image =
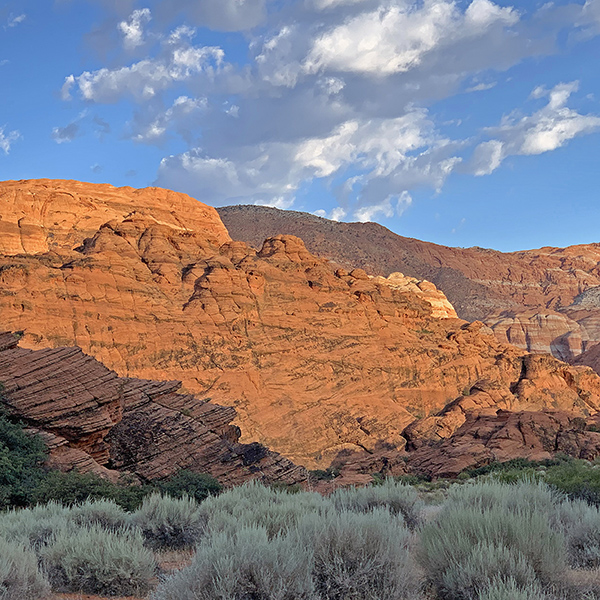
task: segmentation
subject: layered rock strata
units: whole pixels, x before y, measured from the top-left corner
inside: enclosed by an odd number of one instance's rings
[[[305,480],[307,472],[259,444],[239,444],[240,430],[231,423],[235,416],[235,409],[199,401],[191,395],[178,393],[181,384],[177,382],[161,382],[122,378],[76,348],[62,348],[33,351],[17,347],[19,336],[5,333],[0,335],[0,381],[2,385],[1,403],[11,414],[24,422],[34,431],[42,435],[50,451],[49,466],[63,470],[76,469],[81,472],[94,472],[114,480],[122,473],[133,474],[143,481],[165,478],[181,469],[210,473],[228,486],[255,478],[269,482],[298,483]]]
[[[190,198],[152,189],[138,191],[66,182],[31,182],[0,183],[0,211],[4,200],[12,214],[50,212],[57,197],[61,211],[67,211],[62,199],[70,193],[77,208],[84,197],[92,215],[102,214],[110,197],[110,206],[125,207],[91,233],[84,215],[42,221],[41,232],[51,243],[50,250],[0,256],[0,313],[5,327],[25,331],[22,344],[35,350],[75,344],[123,377],[147,380],[180,380],[195,399],[184,400],[167,389],[127,393],[122,421],[101,441],[119,449],[119,428],[126,432],[129,404],[139,404],[135,419],[151,419],[159,407],[176,412],[181,401],[192,417],[208,402],[236,408],[234,424],[243,430],[242,442],[258,441],[298,463],[311,467],[328,466],[340,453],[362,451],[374,454],[381,444],[401,452],[406,442],[403,432],[413,421],[434,415],[480,380],[488,379],[509,390],[521,378],[525,351],[498,341],[486,325],[457,320],[444,296],[422,279],[369,277],[363,269],[344,269],[310,253],[299,238],[283,234],[268,239],[256,250],[241,242],[232,241],[213,210]],[[129,461],[148,466],[147,476],[161,472],[159,457],[162,446],[174,452],[166,438],[150,448],[140,441],[135,450],[112,457],[125,469]],[[547,406],[572,411],[573,397],[552,393],[561,380],[552,379],[532,385],[539,398],[528,403],[532,411]],[[161,413],[170,428],[186,413]],[[168,201],[168,211],[154,214],[154,206]],[[138,425],[134,418],[128,426],[133,432]],[[142,410],[146,396],[153,403]]]

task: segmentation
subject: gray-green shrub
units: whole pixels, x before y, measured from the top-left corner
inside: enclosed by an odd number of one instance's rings
[[[511,589],[539,589],[535,571],[522,553],[502,545],[498,545],[485,540],[481,540],[472,547],[470,554],[460,562],[452,563],[440,574],[438,588],[442,597],[454,600],[477,600],[483,591],[487,590],[490,586],[490,577],[494,577],[495,585],[499,590],[504,583]]]
[[[600,510],[595,506],[590,506],[587,502],[579,500],[563,502],[558,509],[557,524],[565,534],[569,557],[569,562],[572,567],[579,568],[591,569],[600,567]]]
[[[156,568],[154,556],[144,545],[144,541],[139,531],[130,530],[108,531],[97,526],[93,526],[59,531],[39,552],[44,569],[54,589],[58,591],[73,592],[81,591],[92,594],[109,595],[137,595],[146,593]]]
[[[411,534],[400,518],[391,514],[387,509],[380,508],[361,513],[347,511],[308,515],[300,523],[299,530],[304,543],[314,550],[313,577],[320,600],[400,600],[417,598],[419,591],[419,579],[409,551]]]
[[[37,559],[34,552],[17,542],[10,542],[4,539],[0,539],[0,600],[40,600],[49,596],[50,588],[48,581],[39,570]]]
[[[452,491],[447,504],[435,521],[426,525],[421,532],[420,560],[425,569],[428,579],[438,591],[441,598],[473,598],[462,590],[462,586],[451,587],[450,571],[461,570],[468,564],[477,567],[477,561],[473,562],[473,550],[483,540],[494,547],[503,548],[512,555],[512,559],[504,561],[503,580],[515,579],[519,584],[524,572],[520,566],[523,560],[533,569],[537,580],[542,584],[550,584],[566,569],[567,557],[565,540],[562,533],[551,527],[557,511],[557,499],[546,487],[528,483],[512,485],[485,482],[466,485]],[[471,578],[478,581],[492,580],[497,573],[481,559],[478,566],[483,570],[479,575],[472,573]]]
[[[69,512],[69,517],[72,523],[82,526],[98,525],[104,529],[111,530],[116,530],[129,526],[131,520],[129,515],[117,504],[111,500],[89,500],[81,504],[73,506]]]
[[[541,589],[538,583],[532,584],[522,587],[513,579],[494,578],[488,586],[477,596],[477,600],[552,600]]]
[[[192,547],[198,542],[205,528],[205,518],[199,509],[199,505],[192,499],[187,497],[175,498],[158,494],[153,494],[144,499],[142,505],[132,516],[132,523],[141,530],[148,546],[154,549],[180,549]]]
[[[338,510],[342,510],[358,512],[367,512],[375,508],[384,507],[394,514],[400,514],[409,528],[414,529],[422,522],[422,513],[424,504],[414,487],[388,478],[381,484],[358,488],[341,488],[335,491],[330,497],[331,501]]]
[[[161,584],[151,597],[155,600],[316,600],[311,576],[312,550],[294,534],[281,534],[270,538],[265,528],[253,526],[249,527],[244,526],[235,533],[222,532],[205,539],[199,547],[191,565],[177,573]]]
[[[308,492],[300,492],[292,494],[282,491],[277,491],[255,482],[251,482],[242,486],[229,490],[215,498],[209,498],[202,503],[200,510],[204,516],[207,523],[207,531],[212,533],[226,531],[233,533],[241,526],[260,526],[265,527],[270,537],[293,529],[304,516],[308,514],[318,513],[327,510],[332,506],[329,500],[316,493]]]
[[[69,518],[69,509],[57,503],[50,503],[27,509],[16,509],[0,514],[0,538],[10,541],[17,541],[29,546],[35,550],[45,545],[55,533],[66,528],[70,527]]]

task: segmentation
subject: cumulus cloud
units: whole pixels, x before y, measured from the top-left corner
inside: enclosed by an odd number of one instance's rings
[[[132,9],[118,17],[118,27],[125,46],[138,54],[122,54],[123,63],[66,77],[61,94],[67,100],[101,103],[132,99],[135,107],[126,127],[126,136],[138,143],[163,145],[176,134],[186,142],[186,150],[161,160],[156,184],[181,190],[213,204],[256,203],[289,208],[299,188],[321,178],[336,197],[337,207],[323,216],[367,220],[400,214],[412,204],[411,189],[420,188],[440,190],[449,176],[458,169],[478,175],[490,174],[510,155],[546,152],[595,129],[595,120],[566,107],[572,87],[534,90],[535,98],[549,98],[545,107],[527,117],[509,116],[497,127],[467,140],[450,140],[435,122],[435,111],[422,108],[455,93],[483,91],[495,86],[493,70],[506,70],[526,57],[551,52],[558,26],[546,35],[530,15],[490,0],[421,0],[297,0],[284,6],[271,0],[174,0],[161,3],[145,3],[153,9]],[[221,47],[199,45],[192,25],[231,31],[243,31],[248,44],[247,62],[237,67]],[[174,21],[188,23],[171,32],[156,30]],[[581,10],[592,15],[596,0],[589,0]],[[475,145],[467,165],[463,159]]]
[[[421,63],[427,53],[436,47],[448,44],[458,38],[485,37],[486,30],[494,24],[514,25],[520,17],[511,7],[502,8],[488,0],[474,0],[463,13],[454,2],[435,0],[425,0],[421,8],[416,8],[412,5],[394,5],[381,7],[374,11],[361,14],[321,35],[314,42],[304,64],[304,69],[312,73],[326,69],[338,71],[369,73],[380,76],[406,71]]]
[[[118,25],[118,31],[122,34],[124,47],[128,50],[131,50],[136,48],[144,43],[144,29],[151,19],[151,12],[149,8],[144,8],[133,11],[128,20],[121,21]]]
[[[6,155],[9,154],[12,144],[21,137],[19,132],[17,130],[6,132],[6,127],[0,127],[0,148]]]
[[[73,88],[77,88],[80,95],[84,100],[103,103],[115,102],[128,94],[138,101],[147,101],[176,84],[183,82],[202,73],[210,74],[221,65],[224,55],[222,49],[212,46],[197,46],[192,44],[192,40],[195,35],[195,30],[183,25],[172,32],[162,43],[161,51],[157,57],[142,60],[131,65],[113,69],[103,68],[92,72],[87,71],[78,76],[70,75],[66,77],[62,89],[62,99],[70,99]]]
[[[504,118],[498,127],[488,129],[487,133],[496,138],[477,145],[472,160],[472,172],[479,176],[489,174],[499,167],[505,158],[512,155],[536,155],[558,149],[577,136],[591,133],[600,130],[600,117],[593,115],[583,115],[566,106],[571,95],[578,90],[578,82],[560,83],[550,90],[540,87],[534,89],[531,95],[535,100],[547,96],[547,105],[530,115],[521,117],[511,115]]]

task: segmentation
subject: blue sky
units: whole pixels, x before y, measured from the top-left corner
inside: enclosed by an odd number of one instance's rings
[[[214,206],[255,203],[306,211],[341,220],[374,220],[400,234],[454,246],[481,246],[506,250],[600,242],[600,0],[555,3],[476,0],[194,0],[8,0],[0,3],[0,179],[62,178],[140,187],[156,185],[182,191]]]

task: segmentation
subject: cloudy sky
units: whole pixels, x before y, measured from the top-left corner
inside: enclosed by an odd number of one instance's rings
[[[182,191],[212,205],[257,204],[307,211],[338,220],[379,222],[400,234],[455,246],[481,246],[507,250],[600,241],[600,0],[560,2],[465,0],[11,0],[0,3],[0,179],[66,178],[139,187],[156,185]]]

